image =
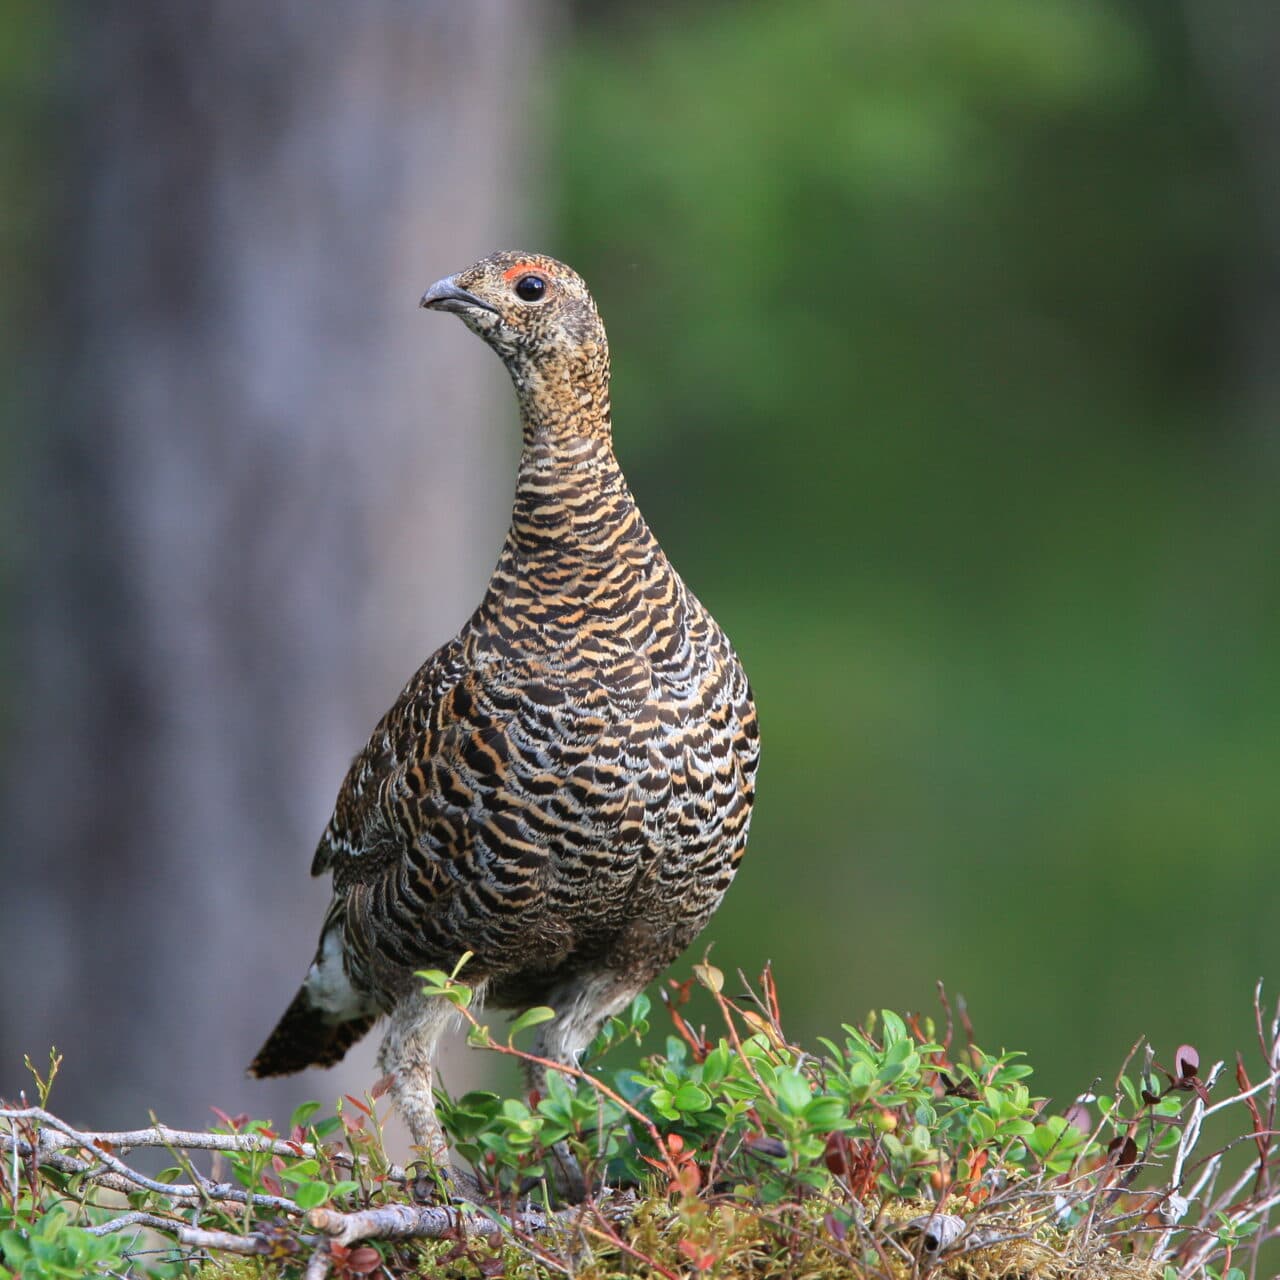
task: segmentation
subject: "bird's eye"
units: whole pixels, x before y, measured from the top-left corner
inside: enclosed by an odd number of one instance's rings
[[[514,286],[514,291],[519,298],[527,302],[538,302],[544,298],[546,290],[546,281],[538,275],[529,274],[521,277]]]

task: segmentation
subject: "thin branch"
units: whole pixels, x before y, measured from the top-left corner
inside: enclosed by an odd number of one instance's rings
[[[1277,1069],[1247,1091],[1237,1093],[1205,1109],[1203,1113],[1202,1119],[1264,1091],[1280,1082],[1280,1068]],[[1223,1067],[1223,1062],[1215,1065],[1215,1073],[1205,1085],[1209,1086],[1214,1082]]]
[[[88,1229],[89,1234],[102,1236],[134,1226],[140,1226],[172,1235],[182,1244],[188,1247],[249,1255],[266,1252],[266,1240],[260,1233],[238,1235],[230,1232],[197,1228],[159,1215],[137,1211],[124,1214],[108,1223]]]
[[[305,1215],[309,1225],[345,1247],[367,1239],[438,1238],[456,1232],[494,1240],[512,1232],[529,1235],[544,1232],[554,1226],[577,1225],[586,1229],[581,1219],[589,1209],[603,1217],[599,1206],[591,1201],[589,1206],[571,1206],[550,1214],[529,1207],[509,1215],[473,1208],[397,1204],[345,1212],[326,1207],[315,1208]],[[611,1206],[613,1217],[622,1221],[630,1216],[635,1202],[623,1199]]]
[[[326,1280],[331,1268],[332,1256],[326,1244],[314,1251],[309,1260],[304,1275],[304,1280]]]
[[[90,1147],[103,1161],[97,1165],[61,1150],[43,1151],[24,1141],[0,1134],[0,1144],[24,1156],[34,1155],[39,1165],[65,1174],[82,1177],[98,1186],[124,1194],[131,1194],[143,1190],[153,1191],[176,1204],[198,1204],[214,1202],[227,1202],[293,1213],[301,1212],[293,1201],[284,1197],[252,1193],[231,1183],[215,1183],[203,1178],[200,1183],[162,1183],[146,1177],[114,1157],[108,1163],[103,1152]]]
[[[40,1144],[42,1150],[63,1150],[84,1147],[100,1151],[105,1148],[125,1152],[138,1148],[158,1148],[248,1154],[266,1154],[288,1158],[327,1158],[339,1164],[351,1165],[355,1162],[348,1153],[328,1150],[310,1143],[271,1138],[257,1133],[235,1134],[178,1130],[159,1124],[144,1129],[123,1131],[77,1131],[41,1107],[0,1108],[0,1121],[33,1121],[41,1125]],[[399,1183],[406,1182],[405,1170],[393,1164],[388,1171],[388,1180]],[[0,1133],[0,1150],[11,1150],[19,1140]]]

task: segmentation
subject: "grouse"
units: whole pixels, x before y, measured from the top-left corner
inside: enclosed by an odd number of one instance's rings
[[[612,450],[608,341],[595,303],[578,274],[547,256],[501,251],[429,287],[420,305],[455,314],[502,357],[516,388],[523,436],[511,525],[484,598],[466,625],[413,676],[349,769],[312,865],[312,874],[332,873],[334,894],[304,983],[249,1069],[254,1076],[276,1076],[335,1063],[383,1014],[388,1020],[378,1062],[415,1142],[443,1166],[448,1158],[432,1092],[432,1057],[454,1010],[443,998],[424,995],[417,969],[452,969],[465,953],[473,953],[462,977],[497,1008],[551,1007],[557,1016],[538,1028],[537,1056],[572,1065],[606,1019],[622,1010],[703,929],[733,879],[747,841],[759,751],[757,719],[748,680],[726,636],[672,567],[637,508]]]

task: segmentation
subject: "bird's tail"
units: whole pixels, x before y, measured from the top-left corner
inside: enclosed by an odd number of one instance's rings
[[[376,1019],[376,1014],[367,1014],[339,1020],[313,1003],[308,987],[304,985],[298,992],[277,1025],[248,1068],[249,1074],[256,1077],[266,1077],[288,1075],[312,1066],[327,1067],[340,1061],[348,1049],[368,1031]]]

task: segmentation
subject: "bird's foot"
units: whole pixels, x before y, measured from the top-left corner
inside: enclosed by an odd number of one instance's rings
[[[563,1140],[553,1145],[552,1151],[555,1182],[561,1198],[567,1204],[578,1204],[587,1198],[587,1182],[581,1166],[577,1158],[570,1149],[567,1142]]]
[[[456,1167],[448,1161],[424,1160],[409,1166],[407,1188],[413,1201],[423,1205],[482,1204],[487,1198],[484,1188],[470,1170]]]

